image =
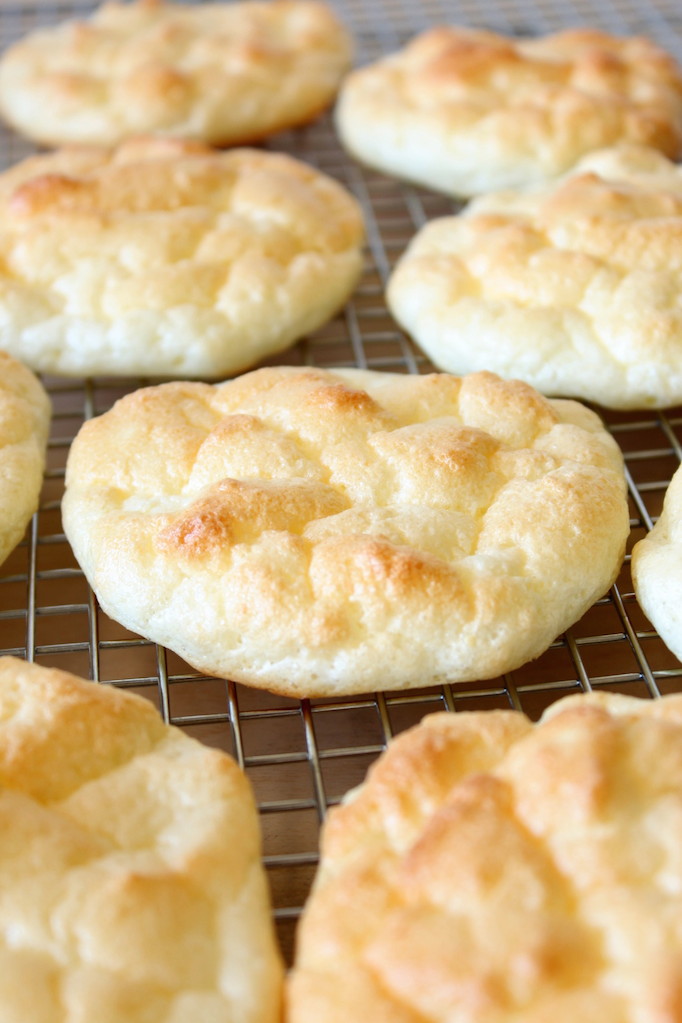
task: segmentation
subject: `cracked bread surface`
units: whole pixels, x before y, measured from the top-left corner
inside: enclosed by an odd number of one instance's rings
[[[128,141],[114,150],[91,148],[69,149],[30,158],[0,175],[0,208],[3,224],[0,240],[0,345],[40,371],[70,375],[108,374],[214,378],[244,369],[285,347],[334,316],[353,290],[362,266],[363,222],[358,204],[346,190],[329,177],[288,156],[245,148],[221,153],[197,143],[145,138]]]
[[[132,136],[153,133],[196,139],[215,145],[243,144],[312,120],[332,102],[342,76],[352,61],[352,43],[348,34],[327,5],[303,0],[186,5],[150,0],[127,3],[105,3],[87,19],[36,30],[9,48],[0,59],[0,112],[12,127],[43,145],[94,144],[113,146]]]
[[[382,171],[457,196],[469,196],[551,180],[566,171],[589,151],[623,142],[649,145],[674,159],[682,153],[682,70],[671,56],[644,37],[620,37],[589,29],[572,29],[544,37],[516,39],[474,29],[440,26],[421,34],[398,52],[348,74],[340,92],[335,118],[342,141],[353,156]]]
[[[483,1019],[497,1023],[575,1023],[575,1019],[605,1023],[677,1017],[680,986],[680,892],[682,888],[682,696],[646,700],[604,692],[564,698],[550,706],[537,725],[517,711],[435,714],[393,740],[361,786],[330,812],[323,828],[319,869],[298,929],[296,957],[288,988],[288,1019],[293,1023],[340,1023],[364,1015],[378,1023],[479,1023]]]
[[[3,1019],[10,1023],[178,1023],[191,1019],[237,1023],[279,1023],[282,968],[274,940],[255,807],[247,779],[231,758],[164,724],[150,700],[9,657],[0,661],[0,997]]]
[[[548,401],[523,383],[502,381],[492,374],[411,376],[358,370],[325,370],[278,367],[258,370],[223,384],[177,383],[136,391],[81,429],[70,451],[62,512],[67,537],[104,610],[127,627],[170,647],[202,671],[298,697],[408,687],[493,676],[537,656],[608,589],[620,567],[629,526],[621,454],[595,414],[575,402]]]
[[[678,468],[674,474],[665,495],[662,513],[650,531],[633,547],[631,564],[632,578],[637,599],[649,619],[672,652],[682,661],[682,469]]]
[[[8,354],[0,352],[0,563],[4,561],[22,538],[33,513],[37,510],[42,483],[51,411],[50,400],[42,385],[30,370]]]
[[[576,397],[618,409],[666,407],[682,401],[682,291],[678,274],[682,261],[682,170],[650,147],[625,146],[592,153],[561,181],[534,189],[495,193],[475,199],[460,215],[432,220],[412,240],[389,281],[386,298],[393,315],[440,368],[457,374],[487,369],[506,377],[521,377],[546,394]]]

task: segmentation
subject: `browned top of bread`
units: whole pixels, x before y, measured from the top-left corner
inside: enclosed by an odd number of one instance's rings
[[[620,567],[629,526],[621,453],[595,414],[574,402],[548,401],[528,386],[483,373],[461,378],[440,374],[417,376],[344,369],[271,367],[216,385],[180,383],[137,391],[82,428],[70,452],[62,518],[73,549],[106,612],[130,628],[171,647],[201,670],[297,696],[416,686],[495,675],[537,655],[609,587]]]
[[[52,146],[75,143],[113,145],[132,135],[150,132],[200,139],[215,144],[233,144],[256,140],[275,131],[309,121],[332,101],[341,76],[351,61],[351,40],[328,6],[315,0],[251,0],[239,3],[176,4],[155,0],[135,0],[129,3],[106,2],[87,19],[35,30],[8,49],[0,61],[0,110],[9,123],[34,140]]]
[[[471,202],[460,215],[431,219],[412,240],[388,284],[387,299],[392,313],[441,369],[462,374],[485,368],[505,376],[522,378],[545,394],[567,395],[617,408],[666,407],[682,401],[682,168],[651,148],[628,145],[588,153],[563,179],[531,188],[488,193]]]
[[[247,1023],[275,1023],[279,1020],[281,965],[274,943],[254,803],[246,777],[229,757],[164,724],[150,701],[126,692],[8,657],[0,661],[0,1013],[9,1022],[179,1023],[183,1020],[238,1020]]]
[[[468,195],[545,180],[566,171],[587,151],[625,141],[650,145],[675,158],[682,148],[682,71],[673,58],[645,37],[620,37],[590,29],[573,29],[538,38],[507,38],[487,31],[441,26],[419,35],[401,51],[349,74],[342,87],[337,117],[342,139],[359,158],[386,171],[456,194]]]
[[[358,204],[343,187],[323,173],[284,154],[242,148],[221,152],[197,142],[144,137],[129,140],[117,148],[71,147],[31,157],[0,174],[0,314],[3,324],[1,345],[40,371],[84,375],[104,373],[220,377],[252,365],[323,323],[338,310],[354,287],[362,266],[363,223]]]
[[[601,693],[559,701],[535,727],[524,715],[505,711],[433,715],[393,741],[362,787],[330,814],[324,829],[320,871],[299,928],[297,956],[289,989],[290,1023],[340,1023],[365,1016],[376,1023],[449,1023],[575,1021],[675,1020],[679,1017],[682,865],[682,695],[651,701]]]

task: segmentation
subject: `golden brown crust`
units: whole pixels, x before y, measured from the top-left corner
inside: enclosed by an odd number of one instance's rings
[[[621,457],[596,416],[572,402],[549,402],[527,386],[485,374],[459,379],[443,375],[416,377],[348,370],[329,371],[280,367],[260,370],[220,385],[178,383],[137,391],[84,427],[70,450],[63,512],[65,527],[78,559],[107,613],[170,647],[204,671],[294,695],[367,691],[494,675],[536,655],[607,589],[620,566],[628,525]]]
[[[350,74],[342,86],[336,120],[344,144],[360,159],[380,169],[455,195],[471,195],[548,180],[566,171],[588,151],[622,142],[650,145],[674,159],[682,151],[682,72],[672,57],[645,38],[621,38],[593,30],[571,30],[540,38],[508,39],[490,32],[441,26],[416,37],[404,50]]]
[[[42,483],[51,409],[49,398],[38,380],[28,369],[8,354],[0,352],[0,478],[2,482],[0,489],[0,563],[4,560],[19,542],[33,513],[37,510]]]
[[[628,146],[591,153],[559,182],[534,189],[493,193],[473,201],[460,216],[433,220],[413,239],[388,285],[388,302],[394,315],[441,369],[463,373],[485,368],[509,377],[521,377],[546,394],[571,396],[618,408],[665,407],[682,401],[682,319],[679,276],[682,265],[682,171],[651,148]]]
[[[332,101],[342,75],[352,61],[351,39],[326,4],[305,0],[187,5],[136,0],[131,3],[105,3],[87,21],[67,23],[33,32],[10,48],[0,62],[0,108],[5,119],[17,130],[46,145],[83,144],[115,145],[135,134],[156,133],[203,140],[215,145],[243,144],[313,119]]]
[[[82,375],[102,373],[217,377],[241,370],[284,348],[337,313],[354,287],[362,266],[363,223],[359,206],[347,191],[330,178],[288,156],[246,149],[219,153],[199,143],[139,137],[114,150],[75,148],[30,158],[0,175],[0,209],[3,221],[0,284],[0,345],[40,371]]]
[[[435,714],[393,740],[362,786],[330,813],[323,831],[320,868],[299,928],[296,958],[288,989],[288,1018],[293,1023],[335,1023],[365,1015],[373,1020],[407,1023],[495,1020],[569,1023],[577,1018],[614,1023],[637,1018],[676,1019],[680,982],[678,930],[682,801],[682,696],[650,702],[601,692],[558,701],[534,727],[524,715],[511,712]]]
[[[274,941],[260,853],[257,817],[247,779],[231,759],[164,725],[151,702],[126,692],[5,657],[0,660],[0,996],[7,1020],[100,1020],[104,1023],[147,1023],[151,1020],[226,1019],[255,1023],[275,1023],[280,1019],[281,965]]]

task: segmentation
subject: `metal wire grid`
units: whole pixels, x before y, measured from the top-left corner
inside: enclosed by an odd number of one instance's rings
[[[130,633],[101,613],[61,530],[60,503],[68,447],[83,421],[108,409],[117,398],[149,380],[74,380],[45,378],[55,409],[41,504],[23,542],[0,569],[0,652],[71,670],[86,677],[138,691],[155,701],[165,718],[202,741],[230,751],[249,774],[258,802],[276,917],[285,956],[290,959],[295,922],[310,885],[317,860],[317,831],[327,809],[359,782],[391,736],[433,711],[515,707],[536,718],[547,704],[568,693],[603,688],[645,697],[682,690],[682,666],[651,628],[634,597],[627,558],[615,587],[537,661],[495,680],[399,693],[379,693],[353,699],[294,701],[197,674],[176,655]],[[420,372],[431,366],[394,325],[383,300],[384,285],[394,263],[414,233],[427,220],[453,211],[451,200],[365,170],[342,154],[329,117],[304,130],[284,133],[268,143],[269,148],[287,151],[342,181],[362,203],[367,222],[368,242],[365,272],[355,296],[342,315],[287,353],[281,361],[325,366],[354,365],[375,369]],[[614,32],[645,32],[682,59],[682,19],[677,0],[582,0],[535,3],[513,0],[411,3],[407,0],[337,0],[337,8],[356,38],[361,63],[401,45],[415,32],[435,22],[467,23],[512,33],[544,32],[575,24],[592,24]],[[660,413],[615,413],[599,410],[624,452],[630,493],[631,547],[656,521],[669,480],[682,459],[682,408]],[[0,45],[4,46],[34,26],[85,13],[90,5],[30,4],[0,7]],[[9,164],[31,152],[30,144],[0,129],[0,166]]]

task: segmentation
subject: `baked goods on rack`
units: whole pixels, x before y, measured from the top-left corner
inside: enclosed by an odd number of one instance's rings
[[[682,401],[682,170],[652,148],[628,146],[592,153],[557,183],[523,191],[498,192],[474,200],[460,216],[433,219],[412,240],[389,281],[387,299],[394,316],[439,368],[460,374],[486,368],[505,376],[522,378],[546,394],[577,397],[615,408],[669,407]]]
[[[672,478],[665,495],[662,513],[649,533],[633,547],[631,562],[632,577],[637,600],[661,637],[673,653],[682,661],[682,468],[678,468]]]
[[[22,538],[30,518],[37,509],[42,485],[51,409],[50,401],[43,387],[33,373],[11,356],[0,352],[0,563],[4,561]]]
[[[116,149],[67,149],[30,158],[0,175],[0,208],[4,228],[0,242],[0,345],[41,371],[72,375],[222,376],[239,371],[284,348],[334,315],[353,290],[362,266],[363,223],[359,205],[343,187],[320,172],[288,156],[248,149],[219,152],[199,144],[177,140],[144,138],[129,141]]]
[[[0,1002],[7,1021],[97,1020],[101,1023],[229,1019],[253,1023],[279,1023],[282,967],[275,943],[260,850],[257,816],[247,779],[230,757],[164,725],[151,702],[133,694],[11,658],[1,658],[0,669]]]
[[[174,4],[156,0],[134,0],[130,3],[107,2],[87,19],[36,30],[9,48],[0,59],[0,113],[16,130],[45,145],[84,144],[115,145],[134,134],[159,133],[198,139],[217,145],[243,144],[313,119],[333,101],[341,77],[352,61],[352,41],[327,5],[309,0],[252,0],[235,3]]]
[[[619,570],[629,529],[622,456],[596,415],[576,402],[548,401],[526,385],[482,373],[461,379],[446,375],[414,376],[366,371],[279,367],[259,370],[224,384],[175,383],[137,391],[82,427],[70,450],[62,512],[67,537],[105,612],[132,630],[170,647],[201,671],[298,697],[405,688],[495,676],[538,655],[608,589]]]
[[[606,692],[568,698],[553,704],[535,726],[522,714],[509,711],[433,715],[392,741],[363,786],[330,812],[323,830],[320,868],[298,930],[298,949],[289,987],[289,1023],[341,1023],[362,1017],[381,1023],[515,1021],[568,1023],[675,1017],[680,987],[680,919],[682,882],[682,695],[647,701]]]
[[[470,28],[436,27],[416,37],[404,49],[351,73],[343,83],[337,108],[337,123],[342,141],[353,156],[383,172],[461,197],[545,181],[565,172],[589,151],[623,142],[651,145],[673,159],[682,153],[682,70],[672,57],[646,38],[613,36],[597,30],[573,29],[542,37],[516,39]]]

